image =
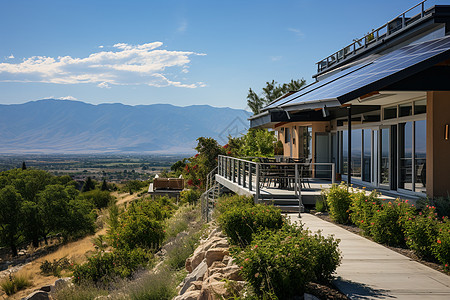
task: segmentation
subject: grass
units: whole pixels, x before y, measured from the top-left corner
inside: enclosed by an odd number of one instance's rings
[[[11,274],[0,282],[0,286],[5,293],[9,296],[13,295],[14,294],[19,291],[23,290],[33,285],[29,275],[21,273],[17,273],[15,274]]]
[[[93,285],[86,284],[79,286],[73,285],[69,285],[59,289],[54,292],[53,297],[54,299],[63,300],[91,300],[95,299],[100,296],[107,296],[109,292],[105,289],[99,288]]]
[[[172,299],[176,294],[176,280],[174,272],[168,269],[164,269],[158,272],[148,274],[137,281],[127,286],[128,294],[126,299],[141,300],[159,300]]]

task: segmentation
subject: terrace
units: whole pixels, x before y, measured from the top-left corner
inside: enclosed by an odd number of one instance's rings
[[[335,173],[335,167],[334,163],[313,163],[302,160],[296,160],[288,158],[283,159],[257,158],[251,158],[243,159],[220,155],[218,158],[218,166],[216,171],[215,180],[222,186],[240,195],[251,196],[255,198],[255,202],[272,202],[284,211],[304,211],[304,205],[313,205],[320,196],[322,189],[329,188],[335,181],[335,177],[331,175]]]

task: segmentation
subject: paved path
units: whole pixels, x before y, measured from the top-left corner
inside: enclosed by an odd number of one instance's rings
[[[412,260],[387,248],[310,214],[303,214],[300,220],[298,214],[288,214],[292,221],[301,220],[312,231],[322,230],[324,236],[332,234],[341,240],[339,247],[342,252],[343,258],[341,265],[337,269],[337,278],[334,285],[352,299],[432,299],[450,299],[450,277]]]

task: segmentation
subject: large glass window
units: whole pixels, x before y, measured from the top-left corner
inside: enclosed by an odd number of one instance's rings
[[[415,121],[415,192],[426,192],[426,120]]]
[[[342,166],[342,170],[343,174],[347,174],[347,170],[348,164],[347,165],[348,159],[348,131],[346,130],[345,129],[342,133],[342,162],[343,162]]]
[[[413,161],[413,122],[408,122],[399,124],[399,173],[399,188],[410,190],[413,190],[413,177],[412,167]]]
[[[384,108],[383,113],[384,111],[384,118],[385,120],[392,119],[397,117],[397,107],[395,106],[391,107],[388,107]]]
[[[371,172],[371,130],[369,129],[364,129],[363,132],[363,166],[362,180],[368,182],[372,181],[371,180],[370,176]]]
[[[355,129],[357,130],[352,130],[351,153],[351,173],[353,178],[357,179],[361,179],[361,170],[362,148],[362,130],[360,129]]]
[[[310,160],[312,157],[312,127],[308,126],[301,126],[303,127],[298,127],[299,143],[299,158],[303,159],[306,161]]]
[[[426,100],[419,100],[414,102],[414,113],[415,115],[419,114],[426,113]]]
[[[389,177],[390,162],[389,158],[390,154],[390,134],[389,136],[390,131],[389,128],[385,128],[381,129],[381,151],[380,172],[380,184],[385,184],[389,185],[390,182]]]

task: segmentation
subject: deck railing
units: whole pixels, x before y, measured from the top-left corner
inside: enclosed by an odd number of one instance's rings
[[[398,32],[410,26],[420,20],[429,15],[430,10],[425,8],[425,3],[429,0],[425,0],[405,11],[390,21],[379,27],[369,32],[369,33],[358,39],[354,39],[354,42],[325,58],[317,63],[317,73],[319,74],[334,65],[362,51],[370,46],[372,46]]]
[[[325,179],[335,183],[335,163],[302,163],[256,162],[228,156],[218,155],[218,165],[217,174],[225,178],[235,184],[255,194],[255,203],[261,200],[261,190],[265,185],[270,187],[272,184],[278,188],[285,189],[293,189],[299,200],[299,207],[303,206],[301,199],[302,186],[305,187],[309,184],[308,180],[315,178]]]

